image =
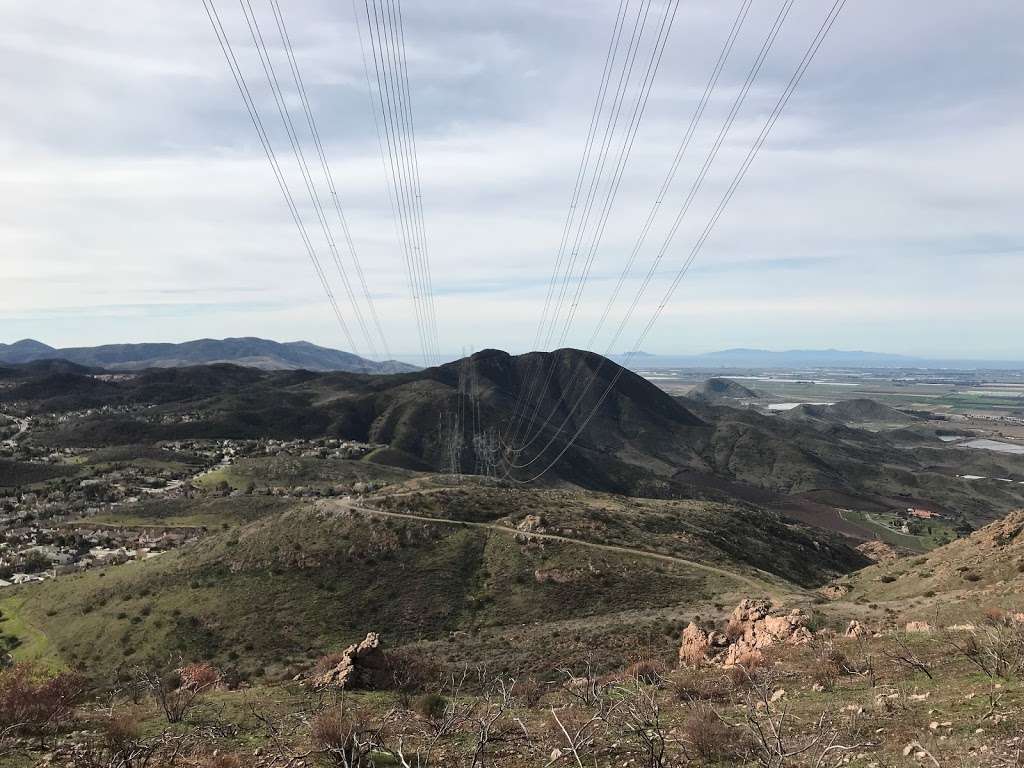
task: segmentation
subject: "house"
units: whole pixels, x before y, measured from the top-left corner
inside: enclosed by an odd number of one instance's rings
[[[906,509],[907,514],[912,517],[915,517],[919,519],[935,519],[941,517],[941,515],[926,509],[910,507]]]

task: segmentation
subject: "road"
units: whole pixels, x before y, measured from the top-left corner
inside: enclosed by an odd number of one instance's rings
[[[31,423],[31,419],[27,417],[21,418],[11,416],[9,417],[19,425],[19,431],[10,438],[3,441],[3,445],[10,447],[14,447],[24,434],[29,430]]]
[[[373,516],[409,520],[434,524],[485,529],[514,536],[525,536],[530,538],[570,544],[594,549],[680,565],[731,580],[758,594],[769,594],[776,603],[784,602],[778,590],[778,577],[755,568],[765,579],[756,579],[718,567],[680,557],[629,547],[599,543],[548,533],[525,532],[515,528],[497,523],[474,522],[405,513],[385,511],[369,507],[358,506],[349,501],[327,501],[320,503],[326,506],[339,506],[347,510]],[[795,593],[799,588],[793,587]]]

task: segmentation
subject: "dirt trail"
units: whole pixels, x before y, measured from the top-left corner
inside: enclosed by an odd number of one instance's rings
[[[485,529],[511,535],[552,541],[681,565],[723,577],[743,585],[759,594],[768,593],[777,604],[783,602],[779,588],[779,578],[758,569],[754,569],[765,578],[757,579],[718,567],[680,557],[629,547],[593,542],[554,534],[521,531],[513,527],[496,523],[466,521],[408,513],[385,511],[369,507],[358,506],[350,501],[328,501],[320,503],[325,506],[339,506],[348,510],[375,516],[402,519],[435,524]],[[793,586],[791,591],[798,592],[800,588]]]

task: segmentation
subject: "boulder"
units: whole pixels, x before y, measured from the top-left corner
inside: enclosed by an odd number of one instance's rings
[[[695,623],[691,621],[687,627],[683,630],[679,652],[679,661],[682,666],[699,666],[709,661],[711,647],[712,647],[708,633]]]
[[[380,648],[380,638],[377,632],[369,632],[361,642],[349,646],[343,651],[337,664],[323,673],[313,677],[310,684],[315,688],[332,688],[349,690],[356,689],[373,689],[385,686],[388,682],[388,665],[386,656]]]

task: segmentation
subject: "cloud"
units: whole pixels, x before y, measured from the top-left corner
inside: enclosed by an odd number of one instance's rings
[[[954,0],[861,1],[848,6],[728,209],[644,347],[650,351],[675,352],[731,346],[838,346],[930,354],[1024,356],[1021,340],[1024,224],[1021,218],[1024,112],[1015,76],[1024,62],[1018,39],[1024,8],[992,0],[965,5]],[[102,4],[1,2],[0,64],[7,73],[0,88],[0,270],[5,290],[0,313],[0,341],[32,335],[54,345],[254,334],[343,345],[199,2],[189,8],[148,0],[113,0]],[[499,347],[522,351],[533,340],[557,252],[616,5],[595,0],[512,0],[499,4],[441,0],[403,5],[432,272],[443,349]],[[393,351],[415,353],[418,341],[350,4],[322,0],[282,4],[352,234]],[[736,9],[736,3],[696,0],[683,4],[568,341],[587,342],[658,190]],[[640,303],[632,339],[683,262],[827,8],[798,3],[705,184]],[[777,7],[757,3],[612,317],[620,317],[649,266],[732,101]],[[236,3],[217,2],[296,194],[303,190]],[[348,304],[307,202],[301,207],[345,310]],[[265,1],[253,0],[268,33],[274,29]]]

